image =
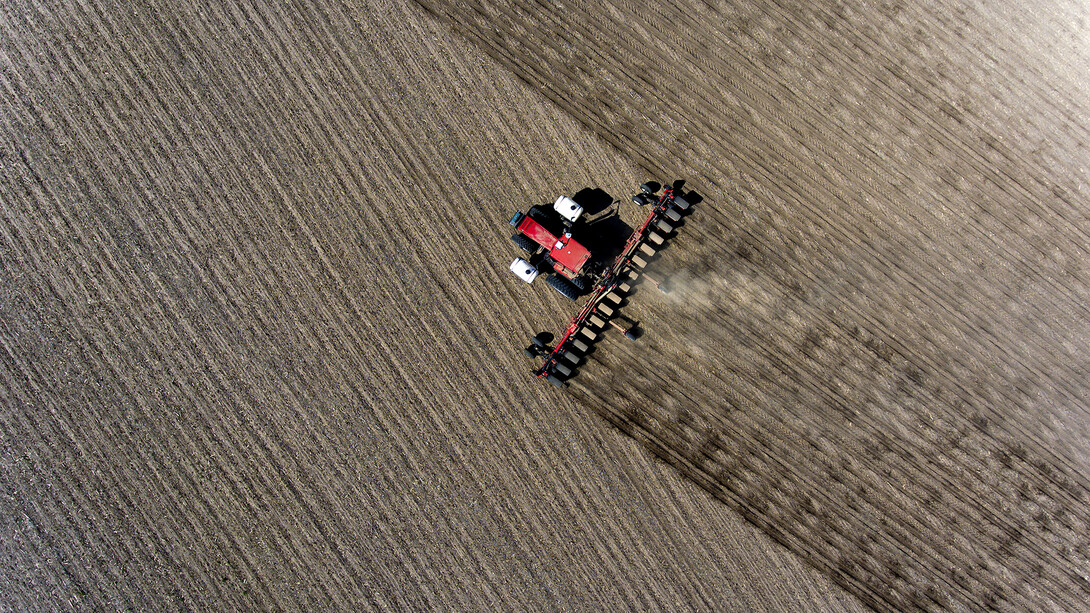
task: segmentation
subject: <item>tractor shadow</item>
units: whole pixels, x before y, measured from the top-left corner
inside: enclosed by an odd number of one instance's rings
[[[620,204],[613,196],[601,189],[588,187],[580,190],[572,196],[573,200],[584,208],[583,222],[576,237],[594,256],[594,260],[600,263],[611,262],[620,254],[633,229],[619,217]]]
[[[594,256],[595,260],[603,263],[612,262],[623,250],[626,242],[635,229],[623,221],[617,213],[613,212],[587,223],[583,229],[582,242]]]
[[[580,190],[573,195],[572,199],[584,209],[584,214],[588,217],[593,217],[599,215],[614,203],[614,199],[610,194],[599,188],[591,188],[587,187]]]
[[[636,229],[620,219],[619,212],[622,203],[600,189],[585,188],[576,195],[576,201],[583,205],[588,220],[583,227],[581,241],[596,257],[598,262],[612,262],[622,251],[626,242]],[[683,197],[690,204],[677,220],[668,220],[673,229],[663,237],[667,238],[662,245],[656,245],[656,255],[652,258],[658,260],[658,254],[672,248],[673,241],[685,225],[687,219],[692,213],[694,209],[704,199],[697,192],[684,190],[685,180],[677,180],[673,182],[675,193]],[[649,182],[657,197],[662,185],[655,182]],[[585,198],[588,204],[583,204],[578,198]]]

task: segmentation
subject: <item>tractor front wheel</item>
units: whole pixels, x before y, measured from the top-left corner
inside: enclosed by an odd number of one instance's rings
[[[531,254],[535,253],[539,247],[538,244],[528,237],[522,234],[515,234],[511,236],[511,240],[516,243],[517,246],[525,252]]]

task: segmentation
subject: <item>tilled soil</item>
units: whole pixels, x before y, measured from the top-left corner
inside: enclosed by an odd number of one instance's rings
[[[683,179],[704,198],[653,267],[675,286],[669,295],[639,287],[624,311],[647,331],[637,346],[607,335],[576,380],[575,395],[866,603],[879,610],[1090,610],[1090,414],[1087,234],[1090,225],[1088,51],[1079,41],[1087,8],[1065,2],[1042,10],[989,3],[858,4],[724,3],[533,3],[424,1],[426,7],[656,177]]]
[[[861,611],[864,604],[735,513],[563,394],[531,380],[519,347],[533,330],[560,326],[572,307],[543,287],[525,287],[504,270],[514,253],[505,226],[512,210],[586,187],[625,190],[646,178],[636,164],[415,5],[401,2],[235,3],[102,2],[12,1],[0,7],[0,581],[0,610],[618,610]],[[694,240],[711,226],[711,204],[699,210],[671,257],[697,253]],[[579,381],[600,387],[610,371],[599,360]],[[603,346],[601,359],[646,359]],[[674,315],[679,323],[698,317],[694,301]],[[666,305],[648,300],[643,307],[670,313]]]

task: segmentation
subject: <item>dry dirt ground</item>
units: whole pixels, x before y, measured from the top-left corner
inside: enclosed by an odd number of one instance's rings
[[[993,3],[854,4],[473,2],[159,3],[15,1],[0,6],[0,523],[0,610],[222,609],[859,611],[921,609],[1086,611],[1089,600],[1088,264],[1087,10],[1070,2],[1035,11]],[[589,186],[618,195],[650,177],[683,178],[704,197],[655,266],[673,279],[672,295],[638,287],[625,310],[648,330],[637,346],[606,336],[567,393],[531,381],[519,349],[528,333],[561,327],[572,308],[545,287],[524,287],[504,269],[514,252],[505,223],[513,209]]]
[[[1090,229],[1090,15],[1084,3],[1020,6],[1002,2],[671,2],[644,4],[616,0],[593,5],[569,2],[425,2],[429,9],[654,175],[684,178],[706,198],[656,266],[677,289],[665,298],[644,290],[626,311],[649,330],[638,347],[604,341],[578,380],[578,396],[868,604],[881,610],[1090,610],[1090,330],[1088,244]]]
[[[644,177],[633,163],[415,5],[404,3],[104,3],[4,2],[0,21],[0,610],[781,610],[862,611],[862,603],[565,394],[535,383],[519,347],[533,330],[560,324],[571,308],[543,286],[528,289],[504,269],[513,254],[506,223],[512,209],[589,186],[628,190]]]

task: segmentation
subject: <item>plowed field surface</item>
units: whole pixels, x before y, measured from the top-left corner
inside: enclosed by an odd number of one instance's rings
[[[1070,2],[1035,10],[995,3],[844,4],[555,2],[104,2],[16,0],[0,10],[0,610],[660,610],[664,611],[1087,610],[1090,599],[1090,396],[1088,60],[1086,8]],[[636,345],[606,333],[566,393],[532,381],[520,349],[529,333],[562,328],[573,307],[542,284],[527,287],[504,269],[515,253],[506,222],[514,210],[589,186],[620,198],[645,179],[682,179],[703,198],[652,266],[675,286],[666,296],[639,285],[623,310],[647,331]]]
[[[706,198],[655,266],[677,289],[666,297],[644,290],[626,311],[649,330],[639,346],[603,341],[577,384],[576,395],[877,610],[1073,610],[1090,609],[1090,405],[1087,234],[1090,230],[1087,8],[1064,2],[1042,11],[1000,3],[699,3],[483,3],[424,3],[461,33],[654,175],[684,178]]]
[[[10,610],[406,610],[863,610],[861,603],[563,393],[534,384],[519,347],[534,329],[559,324],[571,307],[543,286],[527,288],[504,269],[512,254],[506,223],[513,209],[587,187],[636,186],[644,175],[626,158],[414,4],[93,2],[6,2],[0,9],[0,608]]]

